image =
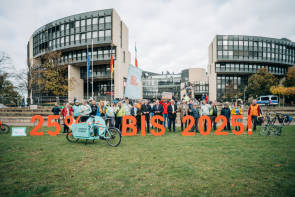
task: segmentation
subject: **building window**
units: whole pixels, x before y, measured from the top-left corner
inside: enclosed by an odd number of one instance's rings
[[[81,20],[81,26],[85,26],[85,20]]]
[[[104,22],[104,17],[100,18],[99,19],[99,24],[103,24]]]
[[[85,36],[86,36],[84,32],[82,35],[81,33],[81,40],[85,40],[86,39]]]
[[[98,18],[93,18],[93,22],[92,20],[93,24],[93,25],[98,23]]]
[[[99,31],[99,38],[104,38],[104,31]]]
[[[93,38],[97,38],[98,34],[97,30],[96,32],[95,30],[93,33],[92,31],[92,36]]]
[[[105,21],[106,23],[110,23],[111,21],[111,16],[107,16],[106,18],[105,16]]]
[[[105,37],[110,37],[111,35],[111,30],[106,30],[105,33]]]
[[[60,25],[60,27],[61,31],[64,31],[64,24]]]
[[[91,32],[87,32],[87,39],[91,39]]]
[[[91,25],[91,19],[87,19],[87,26]]]

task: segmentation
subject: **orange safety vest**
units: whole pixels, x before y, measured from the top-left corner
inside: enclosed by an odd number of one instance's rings
[[[257,103],[254,107],[251,103],[250,110],[250,115],[253,116],[258,116],[258,105]]]

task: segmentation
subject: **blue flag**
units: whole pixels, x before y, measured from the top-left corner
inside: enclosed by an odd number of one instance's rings
[[[87,67],[88,73],[88,77],[89,79],[91,75],[90,66],[90,59],[88,50],[88,46],[87,49],[87,54],[86,52],[87,60]]]

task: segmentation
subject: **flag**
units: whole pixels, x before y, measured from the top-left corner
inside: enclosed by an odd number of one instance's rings
[[[135,66],[138,67],[137,53],[136,42],[135,45]]]
[[[110,67],[110,72],[112,76],[113,73],[113,55],[111,54]]]
[[[90,67],[91,63],[90,65],[90,59],[88,49],[88,45],[87,48],[87,54],[86,52],[87,60],[87,65],[88,77],[87,75],[88,79],[91,75]]]

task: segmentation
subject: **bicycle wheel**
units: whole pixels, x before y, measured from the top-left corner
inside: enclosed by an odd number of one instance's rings
[[[67,132],[66,138],[69,142],[74,143],[72,142],[76,142],[80,139],[74,137],[72,133],[73,132],[69,132],[68,134]]]
[[[115,147],[119,145],[121,141],[121,131],[120,133],[119,129],[115,128],[108,128],[108,131],[106,133],[106,140],[109,145]]]
[[[260,135],[265,136],[269,135],[269,126],[267,125],[265,126],[264,127],[260,129]]]
[[[1,133],[5,134],[9,133],[10,129],[10,127],[8,125],[4,124],[2,124],[0,129]]]

